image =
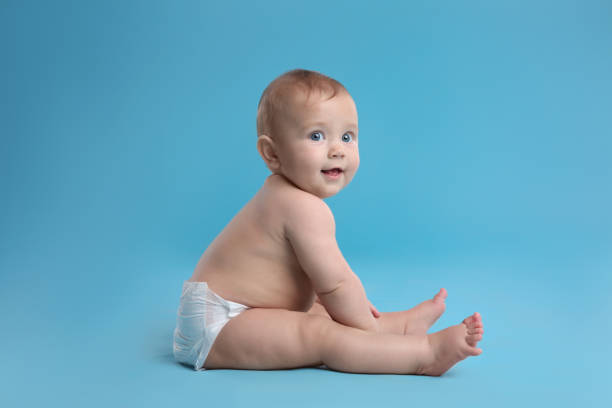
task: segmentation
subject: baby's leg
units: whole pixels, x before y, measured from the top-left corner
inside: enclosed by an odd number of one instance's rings
[[[447,292],[443,287],[433,298],[422,302],[418,305],[408,310],[384,313],[381,313],[380,327],[387,327],[389,331],[395,332],[399,334],[426,334],[431,326],[438,320],[445,310],[446,307],[445,302],[447,296]]]
[[[417,334],[425,335],[431,326],[437,321],[444,311],[446,306],[445,301],[447,293],[443,287],[432,299],[429,299],[408,310],[389,312],[381,312],[378,318],[380,331],[384,333],[401,334]],[[308,313],[331,318],[322,304],[315,302]]]
[[[281,309],[252,308],[231,319],[220,332],[204,365],[205,368],[266,369],[283,369],[324,365],[334,370],[361,373],[415,373],[419,368],[429,361],[432,350],[426,336],[403,336],[391,334],[378,334],[342,325],[325,317]]]
[[[384,334],[373,333],[342,325],[328,318],[310,314],[279,309],[252,308],[242,313],[228,322],[219,334],[204,365],[206,369],[219,368],[248,369],[282,369],[317,366],[324,364],[332,370],[360,373],[380,373],[429,374],[423,370],[435,362],[437,353],[442,349],[446,355],[460,355],[451,351],[461,346],[467,348],[466,336],[456,330],[447,332],[436,337],[433,343],[427,336]],[[447,357],[443,366],[450,368]]]

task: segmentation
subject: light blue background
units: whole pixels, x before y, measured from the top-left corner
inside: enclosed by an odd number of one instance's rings
[[[606,1],[516,1],[380,2],[250,2],[136,1],[64,2],[2,1],[0,8],[0,209],[1,406],[287,406],[447,405],[479,406],[602,406],[609,405],[612,265],[612,6]],[[340,80],[354,97],[359,113],[361,167],[349,187],[327,201],[336,217],[338,243],[351,267],[360,276],[370,299],[382,311],[407,309],[432,296],[441,287],[448,289],[447,311],[431,330],[438,331],[479,310],[485,324],[482,355],[460,363],[441,378],[383,375],[360,375],[313,369],[262,372],[224,370],[195,372],[173,362],[171,344],[182,281],[188,279],[203,250],[259,188],[269,173],[256,150],[255,114],[260,94],[274,77],[295,67],[316,70]]]

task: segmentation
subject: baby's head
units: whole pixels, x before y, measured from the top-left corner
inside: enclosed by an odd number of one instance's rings
[[[259,102],[257,116],[257,148],[269,169],[275,174],[280,174],[297,187],[321,198],[325,198],[336,194],[352,180],[359,166],[358,137],[358,118],[355,103],[343,85],[333,79],[314,71],[296,69],[285,73],[273,80],[264,91]],[[340,169],[341,173],[323,172],[334,168]]]

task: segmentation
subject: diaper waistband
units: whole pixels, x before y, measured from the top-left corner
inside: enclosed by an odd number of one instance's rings
[[[185,296],[187,292],[191,293],[195,292],[211,296],[221,303],[227,305],[229,309],[242,308],[249,308],[248,306],[235,302],[225,299],[216,293],[208,286],[207,282],[203,281],[184,281],[183,286],[182,292],[182,296]]]

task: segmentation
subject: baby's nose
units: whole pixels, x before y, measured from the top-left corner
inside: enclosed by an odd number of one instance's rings
[[[336,145],[331,148],[329,154],[332,157],[344,157],[344,153],[342,148]]]

